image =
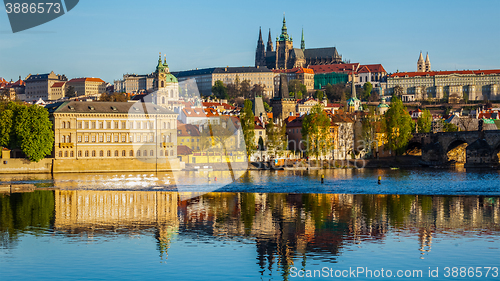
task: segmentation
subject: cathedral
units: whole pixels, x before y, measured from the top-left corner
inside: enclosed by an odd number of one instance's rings
[[[301,45],[300,48],[293,48],[293,39],[287,32],[286,21],[284,16],[281,34],[276,39],[276,50],[273,50],[273,44],[270,29],[267,46],[264,46],[261,29],[259,32],[259,37],[257,45],[255,60],[255,67],[266,67],[270,69],[290,69],[298,67],[307,67],[311,65],[324,65],[342,63],[342,58],[338,53],[335,47],[323,48],[306,49],[303,30],[302,31]]]

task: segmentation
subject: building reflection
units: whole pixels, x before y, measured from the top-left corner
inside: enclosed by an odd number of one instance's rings
[[[16,232],[32,225],[49,227],[64,235],[82,234],[90,237],[102,235],[134,235],[141,231],[147,235],[154,233],[160,258],[166,261],[169,247],[174,243],[176,235],[189,236],[193,239],[226,240],[238,241],[247,240],[255,242],[256,256],[261,275],[280,274],[286,279],[292,265],[301,268],[308,265],[312,256],[333,262],[356,244],[382,242],[391,231],[415,240],[415,254],[422,258],[432,254],[432,243],[437,236],[500,235],[500,204],[499,197],[472,196],[368,195],[336,194],[227,193],[208,193],[182,202],[180,193],[160,191],[120,191],[68,190],[38,191],[0,196],[0,233],[11,240],[15,240]]]

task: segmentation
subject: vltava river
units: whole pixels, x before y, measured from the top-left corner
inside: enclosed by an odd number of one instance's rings
[[[495,172],[412,170],[338,170],[302,172],[275,171],[252,171],[228,186],[232,175],[217,172],[170,174],[77,175],[73,174],[49,176],[2,176],[0,180],[5,184],[35,185],[35,192],[0,194],[0,280],[110,280],[281,280],[334,278],[368,280],[395,280],[413,278],[440,280],[462,280],[473,277],[479,280],[498,280],[500,264],[500,227],[499,174]],[[381,184],[376,183],[378,176],[382,176]],[[325,177],[324,184],[320,182],[322,173]]]

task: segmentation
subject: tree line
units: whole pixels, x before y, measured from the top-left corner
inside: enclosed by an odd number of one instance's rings
[[[30,161],[38,162],[46,156],[52,153],[54,141],[54,134],[52,128],[52,123],[49,119],[49,113],[45,108],[37,105],[26,105],[13,102],[0,104],[0,146],[12,149],[20,149]]]

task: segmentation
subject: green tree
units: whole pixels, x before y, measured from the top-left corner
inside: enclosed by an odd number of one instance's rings
[[[37,105],[33,105],[29,106],[18,106],[14,116],[14,130],[16,137],[16,146],[20,148],[28,158],[31,161],[37,162],[44,158],[46,155],[50,155],[52,151],[54,140],[54,135],[52,129],[52,124],[49,119],[49,114],[46,109]]]
[[[271,108],[267,102],[263,102],[265,110],[267,111],[265,112],[272,112],[272,106]]]
[[[253,97],[262,97],[265,90],[265,88],[260,84],[254,84],[251,90],[251,93]]]
[[[76,97],[76,95],[75,88],[73,86],[69,86],[67,89],[66,87],[65,96],[69,98]]]
[[[412,136],[413,126],[414,128],[414,123],[406,108],[403,104],[400,98],[395,95],[393,95],[388,111],[384,115],[386,126],[386,137],[388,144],[388,148],[395,152],[395,155],[401,154],[403,152]]]
[[[252,109],[252,102],[249,100],[245,100],[244,106],[240,114],[240,120],[243,132],[244,140],[245,140],[246,150],[248,158],[255,152],[255,140],[254,142],[255,133],[254,128],[255,130],[254,115]]]
[[[222,99],[227,99],[228,97],[228,90],[222,81],[218,80],[217,80],[212,88],[212,92],[217,98]]]
[[[308,91],[307,93],[307,87],[303,84],[300,85],[300,89],[299,93],[301,93],[303,95],[307,95]]]
[[[363,98],[364,100],[368,100],[371,95],[371,92],[373,88],[373,86],[370,82],[366,82],[363,86]]]
[[[266,126],[267,146],[267,150],[272,153],[275,157],[277,154],[281,156],[286,148],[287,150],[286,143],[286,124],[281,127],[275,124],[271,119]]]
[[[251,97],[250,95],[251,91],[251,87],[250,82],[249,80],[243,80],[240,84],[240,92],[238,96],[238,97],[242,97],[246,99],[252,98]]]
[[[111,94],[103,93],[102,93],[99,99],[99,101],[108,102],[127,102],[129,99],[128,94],[116,92]]]
[[[419,117],[417,121],[417,125],[418,133],[429,133],[431,130],[432,120],[432,116],[429,110],[425,109],[427,110],[424,110],[421,116],[422,117]]]
[[[263,136],[259,136],[258,143],[258,149],[259,151],[263,151],[265,150],[264,141],[262,137]]]
[[[294,94],[300,91],[300,87],[301,83],[300,80],[296,79],[295,79],[288,81],[288,86],[289,94]]]
[[[14,114],[17,106],[18,105],[12,102],[7,103],[9,104],[3,104],[0,113],[0,146],[11,148],[13,148],[14,134],[13,126],[14,124]]]
[[[331,148],[330,135],[330,120],[324,111],[322,105],[319,103],[312,107],[311,112],[304,118],[301,131],[303,139],[305,139],[307,143],[306,153],[309,155],[314,155],[318,160],[320,155],[326,154],[327,150]]]
[[[320,90],[317,90],[315,93],[316,100],[317,99],[320,101],[322,101],[324,96],[324,92]]]

